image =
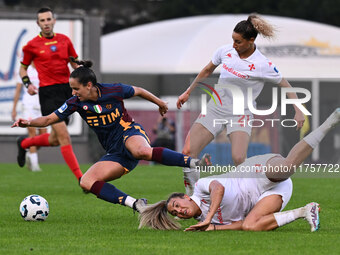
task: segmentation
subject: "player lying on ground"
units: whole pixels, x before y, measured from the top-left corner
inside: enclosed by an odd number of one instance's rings
[[[158,105],[160,114],[163,115],[168,111],[167,103],[160,99],[143,88],[120,84],[98,84],[95,74],[89,67],[93,65],[91,61],[76,61],[77,64],[82,65],[71,73],[69,82],[72,89],[72,97],[65,102],[60,108],[49,115],[31,120],[19,119],[11,127],[45,127],[64,119],[73,113],[77,111],[95,133],[107,153],[84,174],[80,181],[80,186],[85,190],[89,191],[94,194],[99,198],[112,203],[118,203],[138,210],[146,204],[144,200],[137,200],[121,191],[107,181],[115,180],[134,169],[140,159],[157,162],[165,165],[187,167],[210,164],[207,160],[210,157],[203,157],[202,160],[195,159],[177,152],[161,147],[152,148],[149,143],[149,139],[142,126],[134,122],[127,112],[124,106],[123,99],[129,98],[135,96],[139,96]]]
[[[201,221],[197,224],[189,227],[185,231],[230,230],[265,231],[277,228],[300,218],[305,218],[311,226],[311,232],[319,229],[319,205],[313,202],[303,207],[293,210],[281,212],[288,202],[292,193],[292,183],[289,177],[293,174],[295,169],[308,157],[330,129],[340,122],[340,108],[337,108],[322,125],[308,135],[293,147],[286,158],[278,154],[266,154],[250,158],[237,167],[239,174],[249,178],[232,178],[236,175],[232,173],[201,179],[196,183],[193,196],[190,197],[182,193],[174,193],[167,199],[143,208],[140,218],[140,227],[147,226],[157,229],[180,229],[180,224],[172,219],[167,212],[182,219],[194,218]],[[242,173],[242,169],[254,169],[253,173]]]

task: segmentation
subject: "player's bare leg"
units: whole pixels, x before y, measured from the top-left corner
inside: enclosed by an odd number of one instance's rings
[[[250,136],[246,132],[242,131],[236,131],[229,134],[229,137],[231,142],[232,158],[235,165],[236,166],[244,162],[247,157],[247,155],[248,145],[250,140]]]
[[[267,163],[268,170],[265,175],[270,179],[277,180],[284,180],[290,177],[294,173],[296,168],[310,155],[315,147],[319,144],[326,134],[340,122],[340,108],[337,108],[326,120],[323,124],[309,134],[294,146],[291,150],[286,158],[281,157],[277,157],[270,159]],[[274,166],[281,167],[285,171],[271,171],[269,167],[276,167]],[[289,169],[289,171],[285,170]]]
[[[282,206],[283,201],[281,195],[271,195],[262,199],[257,203],[244,220],[242,225],[242,229],[248,231],[260,231],[271,230],[277,228],[278,226],[274,216],[274,212],[279,212]]]
[[[281,196],[275,194],[266,197],[260,200],[251,211],[247,216],[243,222],[242,229],[246,231],[265,231],[272,230],[302,218],[306,220],[309,224],[311,228],[311,232],[317,231],[320,227],[319,216],[319,210],[320,212],[319,204],[314,202],[307,204],[306,206],[291,210],[280,212],[281,207],[283,202]]]
[[[81,179],[80,184],[81,187],[86,190],[90,191],[90,190],[92,186],[95,181],[103,181],[105,182],[114,180],[120,178],[123,174],[124,176],[125,172],[124,167],[119,164],[120,163],[109,161],[100,161],[98,162],[97,162],[93,165],[86,171]]]
[[[112,203],[124,205],[134,209],[134,210],[141,211],[143,206],[145,206],[146,202],[145,200],[139,200],[134,198],[130,196],[118,189],[113,185],[107,182],[117,179],[124,175],[127,172],[123,166],[116,162],[108,161],[99,161],[90,167],[90,168],[82,177],[80,182],[80,186],[84,189],[94,194],[99,198]]]
[[[189,167],[193,168],[201,166],[205,164],[202,160],[196,159],[169,149],[162,147],[151,147],[145,138],[141,135],[135,135],[128,138],[125,142],[125,146],[133,156],[136,159],[141,159],[150,161],[154,161],[164,165],[173,166]]]

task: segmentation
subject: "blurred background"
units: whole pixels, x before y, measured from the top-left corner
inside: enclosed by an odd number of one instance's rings
[[[215,50],[221,45],[232,43],[231,34],[235,25],[254,11],[262,15],[277,29],[276,39],[268,41],[258,36],[256,43],[262,53],[270,59],[294,87],[307,88],[313,96],[306,106],[312,114],[302,132],[298,132],[293,128],[285,128],[278,124],[272,127],[266,123],[262,128],[254,128],[248,155],[276,152],[286,155],[292,146],[304,135],[324,121],[333,109],[340,106],[340,0],[309,1],[311,0],[261,1],[245,0],[238,2],[227,0],[102,0],[91,1],[69,0],[40,1],[36,0],[0,0],[0,25],[2,37],[0,51],[0,162],[16,162],[16,137],[27,132],[23,129],[10,129],[12,103],[17,80],[22,46],[40,32],[36,22],[36,11],[43,6],[50,6],[58,16],[54,32],[68,34],[81,58],[94,60],[94,69],[100,82],[112,83],[119,82],[143,87],[169,102],[169,112],[167,116],[169,136],[157,131],[161,125],[166,126],[163,119],[159,118],[157,107],[148,102],[135,99],[128,99],[125,105],[131,116],[144,127],[153,143],[158,139],[173,139],[171,145],[181,152],[187,132],[199,113],[198,101],[200,97],[199,91],[181,111],[177,110],[175,105],[177,98],[190,84],[197,74],[210,60]],[[104,153],[93,134],[75,113],[69,128],[72,138],[75,153],[80,163],[94,162]],[[340,140],[340,131],[338,127],[328,135],[315,151],[308,161],[327,163],[339,162]],[[222,164],[231,164],[230,148],[228,140],[223,133],[206,149]],[[41,163],[64,163],[59,148],[44,148],[38,152]],[[272,103],[272,84],[267,84],[256,102],[259,108],[268,109]],[[267,118],[293,119],[293,108],[289,106],[287,116],[281,116],[280,104],[277,111]],[[213,85],[217,82],[219,68],[207,83]]]

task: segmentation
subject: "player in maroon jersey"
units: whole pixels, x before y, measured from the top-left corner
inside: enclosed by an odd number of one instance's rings
[[[41,8],[37,13],[37,23],[41,30],[40,33],[23,47],[23,55],[19,72],[23,82],[29,94],[33,95],[37,93],[37,87],[31,83],[27,74],[27,67],[34,61],[38,74],[40,82],[39,91],[39,99],[43,116],[49,115],[61,106],[66,100],[72,96],[72,91],[68,83],[70,74],[68,65],[70,57],[77,58],[78,56],[69,38],[62,34],[54,33],[53,29],[56,21],[53,11],[49,8]],[[60,146],[62,156],[69,167],[78,180],[82,177],[82,173],[75,155],[72,148],[70,136],[67,129],[66,123],[62,121],[52,125],[52,129],[51,133],[47,133],[33,138],[27,138],[19,137],[18,142],[18,155],[17,159],[20,167],[25,166],[25,159],[26,149],[32,146]],[[78,67],[77,63],[71,62],[73,69]]]

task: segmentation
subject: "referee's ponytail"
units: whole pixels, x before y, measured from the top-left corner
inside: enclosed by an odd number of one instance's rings
[[[90,67],[92,67],[93,63],[92,61],[88,60],[76,60],[75,58],[71,57],[70,56],[70,61],[75,63],[79,65],[79,67],[77,68],[71,73],[70,78],[74,78],[78,79],[79,83],[83,84],[85,86],[88,82],[92,82],[93,85],[97,84],[97,81],[96,76],[94,72]]]

